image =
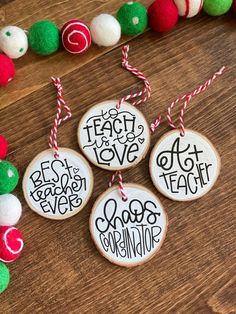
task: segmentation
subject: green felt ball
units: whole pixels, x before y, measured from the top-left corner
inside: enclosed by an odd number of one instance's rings
[[[10,280],[10,275],[9,271],[7,267],[4,263],[0,262],[0,294],[5,291],[9,284]]]
[[[203,8],[206,13],[212,16],[219,16],[224,14],[229,11],[232,5],[233,1],[234,0],[204,0]]]
[[[43,55],[49,55],[55,52],[59,49],[60,41],[60,35],[59,30],[55,24],[49,21],[38,21],[32,25],[29,31],[29,44],[32,50],[38,54]]]
[[[9,162],[4,160],[3,162],[1,159],[0,164],[0,195],[10,193],[14,190],[18,183],[19,179],[19,174],[17,169],[16,168],[13,164]]]
[[[127,35],[136,35],[142,33],[146,28],[148,24],[148,17],[146,8],[140,3],[138,2],[134,2],[130,1],[132,2],[128,2],[121,6],[117,13],[117,19],[119,22],[121,26],[122,32],[123,33]]]

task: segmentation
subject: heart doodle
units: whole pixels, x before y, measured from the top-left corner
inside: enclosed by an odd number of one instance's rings
[[[81,170],[78,168],[73,168],[74,175],[75,174],[76,174]]]
[[[138,140],[140,144],[143,144],[145,139],[143,138],[139,138]]]

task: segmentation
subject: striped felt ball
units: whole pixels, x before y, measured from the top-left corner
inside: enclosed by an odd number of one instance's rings
[[[203,4],[203,0],[174,0],[175,3],[178,9],[178,15],[186,18],[190,18],[195,16],[201,11]]]

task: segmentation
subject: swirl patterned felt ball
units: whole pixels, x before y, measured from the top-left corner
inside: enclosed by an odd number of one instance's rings
[[[228,12],[232,6],[233,0],[204,0],[203,8],[205,12],[209,15],[214,16],[219,16],[224,14]]]
[[[70,53],[75,54],[79,54],[84,52],[90,47],[91,43],[91,36],[90,31],[88,27],[83,21],[79,20],[71,20],[66,23],[63,26],[61,30],[61,35],[62,43],[65,49]]]
[[[3,135],[0,134],[0,160],[5,159],[6,155],[7,155],[8,147],[8,143],[6,139]]]
[[[24,55],[27,51],[28,47],[28,39],[26,34],[24,30],[18,27],[14,26],[6,26],[0,30],[0,49],[10,58],[15,59],[19,58]]]
[[[7,288],[9,284],[10,280],[10,275],[9,270],[5,264],[1,262],[0,263],[0,294],[4,292]]]
[[[203,0],[174,0],[175,3],[178,9],[179,16],[185,17],[186,18],[190,18],[195,16],[201,11],[203,4]]]
[[[15,67],[13,62],[9,57],[5,55],[0,53],[0,86],[5,86],[11,81],[12,81],[15,75]]]
[[[38,54],[41,55],[45,55],[43,56],[49,55],[55,52],[59,49],[60,39],[59,30],[55,24],[49,21],[38,21],[32,25],[29,31],[29,44],[32,50]]]
[[[13,164],[9,162],[4,160],[5,161],[0,161],[0,195],[12,192],[18,184],[19,176],[18,170],[16,168]]]
[[[159,32],[163,32],[171,30],[176,24],[178,20],[178,10],[173,0],[155,0],[150,6],[148,9],[149,22],[149,26],[155,31]]]
[[[17,259],[20,255],[24,245],[23,239],[21,234],[19,230],[14,227],[2,226],[0,228],[0,261],[5,262],[7,263],[12,262]]]
[[[146,8],[140,3],[138,2],[134,2],[130,1],[121,6],[117,13],[117,19],[119,22],[121,26],[122,33],[128,35],[136,35],[144,32],[148,24],[148,17]]]

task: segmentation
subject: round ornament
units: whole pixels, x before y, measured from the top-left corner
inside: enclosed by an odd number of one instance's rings
[[[212,187],[216,181],[220,171],[220,159],[216,150],[210,141],[205,137],[199,133],[189,129],[185,129],[185,136],[181,136],[179,130],[174,130],[169,132],[160,139],[155,145],[151,154],[149,166],[152,180],[155,186],[162,194],[171,199],[177,201],[190,201],[201,197],[207,193]]]
[[[18,27],[14,26],[6,26],[0,30],[0,50],[1,50],[10,58],[15,59],[19,58],[24,55],[27,51],[28,47],[28,39],[26,34],[24,30]]]
[[[59,157],[55,159],[53,149],[46,150],[37,155],[29,165],[25,173],[23,180],[23,190],[25,198],[30,208],[38,214],[44,217],[51,219],[60,220],[68,218],[78,213],[87,203],[92,192],[93,186],[93,175],[90,167],[87,161],[79,154],[75,151],[67,148],[59,148]]]
[[[10,275],[9,270],[5,264],[1,262],[0,263],[0,294],[4,292],[7,288],[10,282]]]
[[[190,18],[195,16],[201,11],[203,4],[203,0],[174,0],[175,3],[178,9],[179,16]]]
[[[43,56],[49,55],[55,52],[59,49],[60,38],[59,34],[59,30],[55,24],[49,21],[44,20],[46,21],[39,21],[33,24],[29,30],[29,44],[32,50],[36,53],[40,55],[45,55]]]
[[[105,101],[94,106],[83,115],[78,127],[78,141],[81,149],[89,160],[95,165],[101,168],[113,171],[116,170],[126,169],[136,165],[144,158],[149,148],[150,142],[150,134],[149,127],[142,113],[137,109],[126,102],[123,102],[119,110],[116,107],[119,101],[113,100]]]
[[[173,0],[156,0],[149,6],[148,11],[149,21],[149,25],[154,31],[159,32],[163,32],[171,30],[176,24],[178,20],[178,10]]]
[[[132,184],[124,184],[124,188],[127,196],[127,201],[123,201],[118,190],[117,186],[110,188],[98,198],[93,207],[90,218],[90,232],[97,248],[101,254],[111,262],[120,266],[129,267],[137,266],[146,262],[154,256],[160,248],[164,240],[167,230],[167,216],[159,200],[156,195],[146,188],[140,185]]]
[[[12,192],[14,190],[18,183],[19,179],[19,175],[18,171],[15,166],[11,163],[7,161],[3,160],[0,160],[0,195]]]
[[[0,54],[0,86],[5,86],[10,82],[12,81],[15,75],[15,66],[12,60],[7,56],[1,53]]]
[[[204,0],[203,8],[206,13],[212,16],[219,16],[224,14],[228,12],[232,6],[233,0]]]
[[[8,147],[8,143],[6,139],[3,135],[0,134],[0,160],[5,159],[6,155],[7,155]]]
[[[23,239],[21,234],[19,230],[14,227],[2,226],[0,228],[0,261],[8,263],[11,262],[15,261],[20,255],[24,245]]]
[[[5,195],[0,195],[0,226],[12,226],[16,224],[19,220],[21,216],[22,212],[22,207],[20,202],[17,197],[12,194],[3,194]]]
[[[90,31],[88,27],[83,21],[79,20],[70,20],[63,25],[61,32],[61,36],[63,45],[66,50],[70,53],[75,54],[79,54],[84,52],[90,47],[91,43],[91,36]]]
[[[116,19],[116,18],[109,14],[101,14],[97,16],[91,21],[91,23],[90,27],[92,39],[95,44],[106,47],[112,46],[118,43],[120,39],[121,35],[121,27],[119,23]]]
[[[147,28],[148,22],[148,17],[146,8],[141,3],[137,2],[129,1],[121,6],[117,13],[117,19],[121,26],[122,33],[130,36],[139,34],[145,32],[143,31]]]

